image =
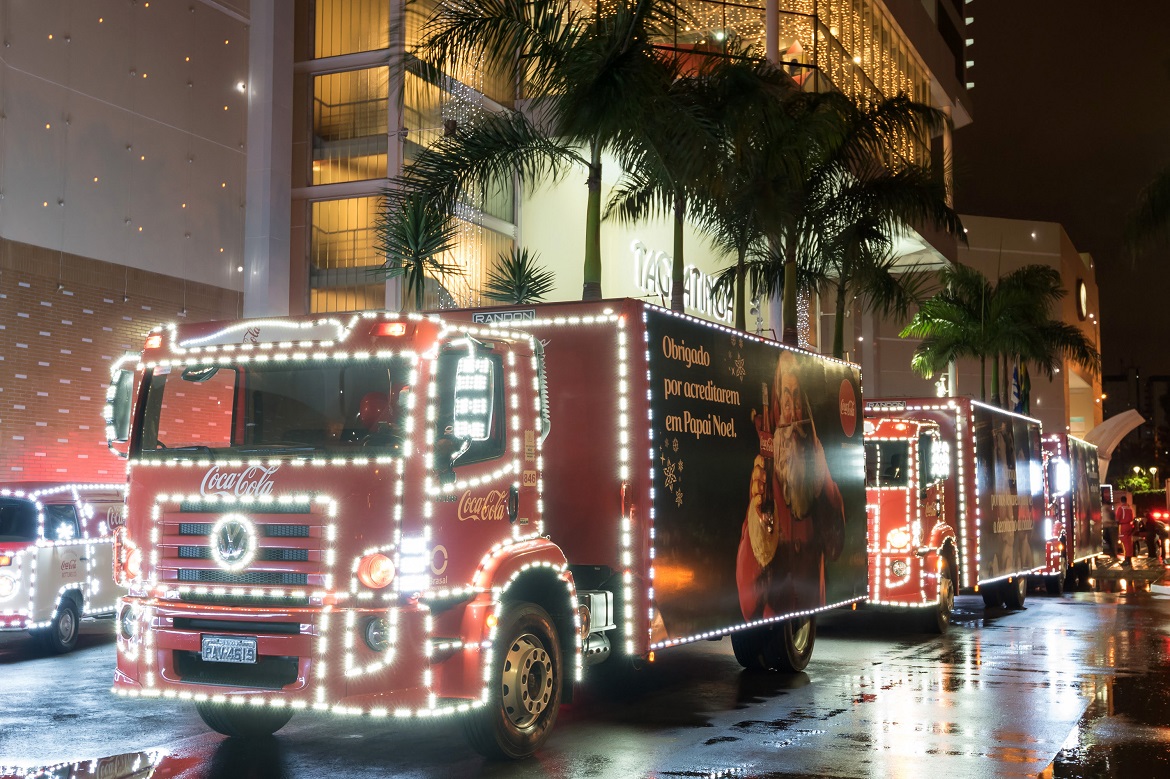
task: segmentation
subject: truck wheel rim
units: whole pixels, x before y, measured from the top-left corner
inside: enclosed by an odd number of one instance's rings
[[[512,725],[518,728],[530,727],[549,706],[554,688],[553,667],[551,659],[539,638],[531,634],[524,634],[512,642],[504,658],[502,681],[502,699],[504,711]]]
[[[807,649],[809,644],[811,631],[811,620],[806,618],[796,620],[792,632],[792,643],[795,650],[799,653],[803,654]]]
[[[72,640],[76,627],[72,611],[65,609],[60,615],[58,621],[58,638],[62,643],[67,644]]]
[[[939,606],[941,615],[943,619],[949,622],[954,604],[954,591],[949,575],[941,579],[940,584]]]

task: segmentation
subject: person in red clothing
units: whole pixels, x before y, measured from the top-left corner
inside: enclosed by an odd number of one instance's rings
[[[1124,560],[1122,565],[1128,567],[1132,565],[1131,559],[1133,555],[1133,538],[1135,522],[1135,517],[1132,507],[1128,505],[1127,496],[1123,495],[1119,497],[1120,502],[1115,511],[1119,534],[1124,551]]]

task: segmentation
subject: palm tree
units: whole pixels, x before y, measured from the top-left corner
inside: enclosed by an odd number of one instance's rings
[[[947,205],[945,183],[930,169],[912,163],[893,168],[883,161],[871,159],[847,181],[829,201],[822,217],[825,231],[816,237],[818,269],[827,286],[835,288],[836,308],[832,351],[840,359],[844,353],[844,317],[850,294],[860,298],[866,310],[904,319],[912,305],[918,302],[929,276],[917,266],[899,270],[892,251],[895,238],[908,230],[907,224],[928,224],[961,236],[962,225],[956,213]]]
[[[588,191],[583,269],[583,299],[600,299],[602,274],[600,247],[602,154],[625,145],[649,119],[653,97],[668,89],[670,69],[651,41],[673,28],[677,5],[669,0],[619,0],[583,14],[573,0],[453,0],[439,4],[424,26],[423,41],[416,54],[428,73],[460,74],[479,70],[523,86],[526,105],[523,112],[492,116],[471,127],[459,127],[421,155],[398,182],[407,191],[419,192],[450,213],[475,183],[488,186],[517,177],[524,186],[563,176],[570,168],[586,168]]]
[[[684,230],[688,217],[720,232],[731,226],[731,189],[739,186],[745,158],[753,142],[759,144],[761,137],[774,141],[785,97],[797,90],[789,75],[765,60],[750,58],[750,51],[728,42],[729,55],[702,57],[696,67],[677,55],[665,55],[671,83],[665,93],[656,97],[649,124],[619,149],[623,173],[610,198],[604,218],[616,217],[621,223],[633,223],[655,216],[669,215],[673,220],[673,258],[671,308],[677,311],[684,310]],[[743,313],[742,271],[747,248],[739,238],[728,233],[728,247],[736,253],[741,276],[736,288],[738,317]],[[751,223],[756,204],[752,204],[741,223]],[[716,218],[719,213],[729,217],[722,221]]]
[[[458,229],[448,213],[435,209],[431,203],[419,197],[400,197],[398,193],[391,193],[389,200],[393,207],[380,209],[375,222],[375,250],[387,258],[380,267],[371,272],[387,278],[404,277],[406,284],[407,295],[404,301],[408,306],[412,297],[415,311],[423,310],[426,279],[429,275],[438,278],[462,274],[461,267],[443,261],[442,257],[454,247]]]
[[[908,140],[923,140],[923,132],[938,129],[946,119],[943,112],[900,95],[867,107],[840,92],[795,96],[787,101],[793,110],[798,135],[806,152],[789,176],[777,178],[777,211],[770,237],[783,252],[783,341],[797,344],[798,263],[814,266],[821,252],[817,245],[826,233],[849,223],[848,208],[839,201],[844,194],[852,194],[851,181],[867,182],[889,176],[885,183],[899,183],[895,174],[910,167],[897,160],[897,145]],[[941,200],[928,206],[919,189],[916,198],[892,197],[883,205],[860,210],[881,216],[881,223],[899,229],[917,219],[938,220],[950,228],[959,222]],[[856,193],[858,200],[865,198],[861,192]]]
[[[1064,295],[1059,270],[1045,265],[1025,266],[1003,277],[994,286],[980,271],[957,263],[940,272],[941,291],[923,303],[900,337],[921,338],[912,361],[912,369],[928,379],[951,362],[964,357],[978,358],[980,362],[980,399],[986,399],[986,361],[992,359],[992,402],[997,405],[1006,404],[1006,392],[1001,393],[1000,366],[1002,360],[1006,380],[1008,361],[1015,361],[1025,369],[1031,364],[1051,378],[1064,360],[1071,361],[1094,373],[1100,370],[1100,356],[1080,329],[1051,318],[1051,308]]]
[[[1130,249],[1135,254],[1161,240],[1170,240],[1170,168],[1160,172],[1150,184],[1140,194],[1137,207],[1130,217],[1126,232],[1126,242]]]
[[[528,250],[513,248],[509,254],[500,253],[497,264],[489,273],[487,285],[483,291],[484,296],[495,301],[512,304],[524,304],[542,301],[555,285],[555,273],[541,268],[536,263],[538,255],[530,256]]]

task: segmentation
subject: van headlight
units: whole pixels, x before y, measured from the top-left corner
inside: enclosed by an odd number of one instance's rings
[[[6,599],[12,596],[17,590],[17,585],[16,581],[13,577],[6,575],[0,575],[0,600]]]

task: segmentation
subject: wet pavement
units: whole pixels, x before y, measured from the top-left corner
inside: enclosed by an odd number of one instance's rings
[[[1022,612],[986,611],[978,595],[957,600],[957,623],[946,637],[929,636],[909,619],[861,611],[836,614],[820,626],[813,660],[805,674],[787,675],[742,672],[727,641],[701,643],[660,653],[657,662],[632,677],[592,679],[563,709],[550,743],[535,758],[518,764],[486,763],[465,744],[457,722],[444,721],[399,728],[365,720],[299,715],[272,739],[241,743],[208,732],[189,704],[116,698],[108,692],[114,656],[111,623],[88,624],[77,652],[62,658],[43,657],[23,636],[0,636],[0,776],[89,777],[382,777],[815,777],[1154,777],[1170,777],[1170,580],[1157,584],[1108,582],[1113,592],[1077,592],[1056,598],[1032,594]]]

